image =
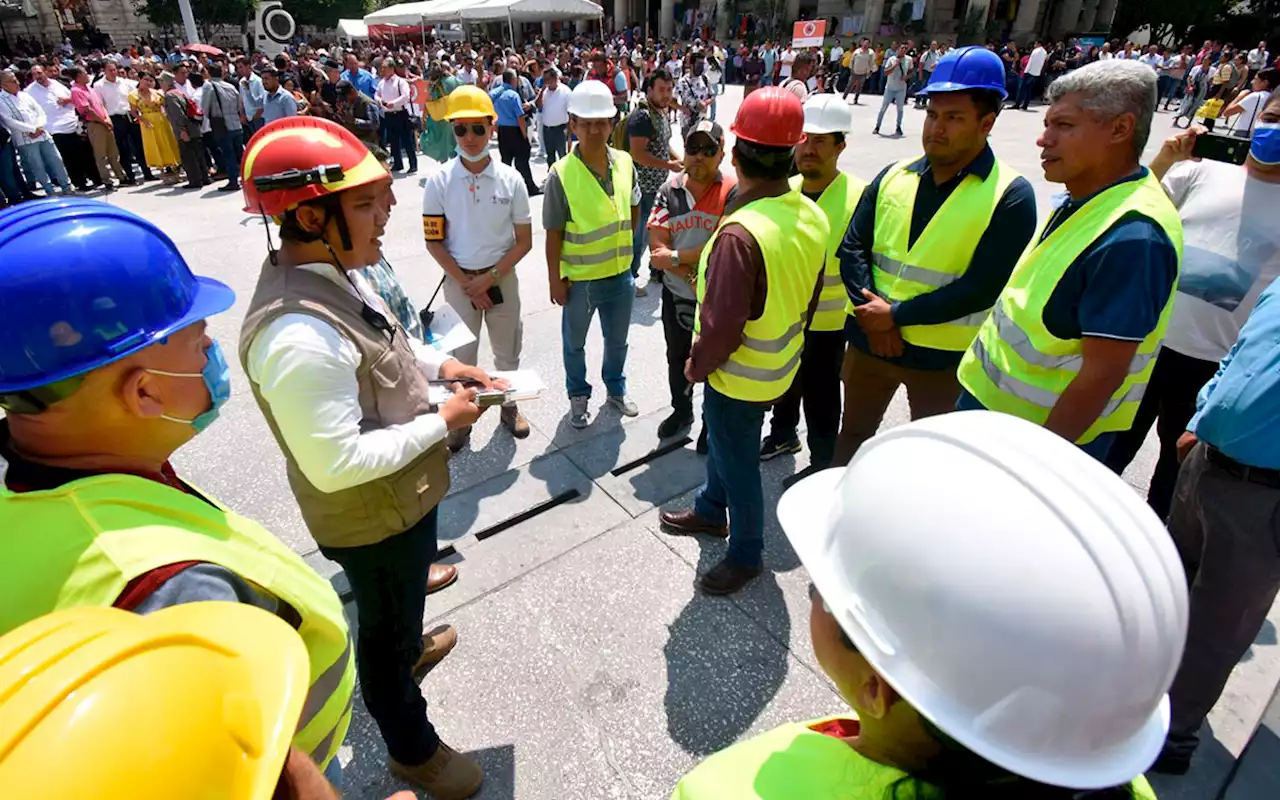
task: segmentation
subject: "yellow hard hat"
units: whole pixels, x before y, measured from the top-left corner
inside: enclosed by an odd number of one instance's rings
[[[267,800],[276,789],[308,688],[308,657],[300,637],[284,621],[263,610],[236,603],[206,602],[171,607],[144,617],[112,608],[90,607],[63,610],[37,619],[0,638],[0,782],[5,796],[21,798],[218,798],[228,800]]]
[[[461,118],[472,118],[485,117],[496,120],[496,113],[490,96],[481,89],[470,84],[457,87],[446,98],[446,112],[443,118],[450,120]]]

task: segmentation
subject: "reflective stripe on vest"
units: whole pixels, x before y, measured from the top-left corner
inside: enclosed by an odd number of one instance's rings
[[[569,218],[565,228],[560,260],[560,276],[575,281],[581,281],[608,278],[630,269],[633,246],[633,233],[631,218],[633,164],[630,154],[609,148],[610,167],[613,197],[606,196],[597,178],[576,153],[576,149],[570,156],[557,161],[551,168],[559,176],[569,207]]]
[[[771,402],[786,392],[797,370],[802,353],[807,309],[823,267],[829,232],[827,219],[817,205],[797,191],[754,201],[722,219],[719,228],[702,252],[697,285],[698,303],[703,301],[707,284],[709,259],[719,233],[729,224],[737,224],[748,230],[762,251],[765,266],[767,291],[764,310],[758,319],[746,321],[740,346],[707,378],[711,386],[728,397],[751,402]],[[700,331],[700,312],[695,320],[695,332]]]
[[[822,290],[810,328],[815,331],[843,331],[850,303],[840,275],[840,266],[836,253],[847,232],[855,208],[867,183],[841,171],[822,193],[816,202],[827,218],[830,229]],[[802,190],[803,176],[797,175],[791,178],[790,184],[793,189]]]
[[[1137,212],[1160,227],[1182,257],[1182,227],[1176,210],[1155,178],[1149,175],[1116,185],[1097,194],[1024,254],[992,312],[962,360],[958,373],[961,384],[985,407],[1043,424],[1067,387],[1083,368],[1083,339],[1058,339],[1043,324],[1044,309],[1069,266],[1124,215]],[[1153,330],[1139,345],[1125,377],[1092,425],[1076,441],[1084,445],[1106,432],[1127,430],[1132,424],[1147,385],[1171,313],[1176,282]]]
[[[336,754],[350,724],[355,674],[351,643],[341,604],[333,589],[294,552],[254,522],[199,497],[144,478],[115,474],[79,479],[52,490],[14,494],[0,489],[0,530],[56,532],[53,536],[0,536],[0,584],[5,594],[0,606],[0,635],[53,610],[84,606],[112,606],[130,581],[159,567],[190,561],[219,565],[250,582],[294,609],[301,621],[298,630],[310,657],[310,685],[293,743],[323,768]]]
[[[915,160],[906,160],[893,165],[881,180],[877,197],[872,264],[873,280],[877,293],[891,303],[902,302],[949,285],[966,273],[977,246],[1007,188],[1020,175],[996,159],[989,175],[984,179],[974,174],[966,175],[925,226],[914,243],[909,244],[913,212],[921,176],[909,167]],[[990,310],[983,309],[940,324],[903,326],[900,330],[904,340],[919,346],[958,352],[966,350]]]

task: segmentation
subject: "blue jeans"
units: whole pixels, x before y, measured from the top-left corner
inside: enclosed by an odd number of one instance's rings
[[[556,126],[543,126],[541,141],[548,166],[554,163],[566,155],[568,151],[567,138],[567,123]]]
[[[1019,85],[1017,99],[1014,107],[1027,109],[1031,100],[1037,99],[1040,77],[1034,75],[1024,74]]]
[[[897,119],[896,130],[901,130],[906,98],[906,88],[892,88],[886,87],[884,91],[881,109],[879,110],[875,127],[878,131],[886,111],[891,104],[896,104],[897,108]]]
[[[229,182],[228,186],[235,187],[239,186],[240,161],[243,150],[243,130],[229,130],[226,134],[219,136],[215,134],[214,140],[220,154],[220,165],[226,173]]]
[[[641,201],[639,207],[639,222],[635,227],[633,235],[633,256],[630,271],[633,278],[638,280],[641,258],[648,246],[647,220],[656,201],[656,193],[646,193],[641,193]]]
[[[1117,436],[1117,432],[1107,432],[1099,435],[1092,441],[1078,447],[1096,460],[1105,464],[1107,455]],[[985,406],[974,396],[966,390],[962,389],[961,394],[956,403],[956,409],[960,411],[971,410],[985,410]]]
[[[764,504],[760,473],[759,444],[765,414],[769,407],[727,397],[707,384],[704,389],[703,421],[707,432],[709,450],[706,465],[706,481],[694,499],[694,509],[699,516],[715,524],[732,522],[727,561],[746,567],[762,566],[764,515]]]
[[[52,196],[55,185],[65,190],[70,189],[70,182],[60,154],[52,140],[48,140],[21,145],[18,149],[20,159],[30,183],[40,185],[48,194]]]
[[[592,318],[598,310],[604,343],[602,376],[608,395],[617,396],[626,394],[625,362],[628,350],[627,337],[635,297],[634,281],[630,272],[625,270],[617,275],[608,278],[571,282],[568,291],[568,299],[562,313],[562,350],[566,376],[566,389],[569,397],[590,397],[593,389],[586,376],[585,342]]]

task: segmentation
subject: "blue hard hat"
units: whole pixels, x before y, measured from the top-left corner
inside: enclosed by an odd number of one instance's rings
[[[234,303],[235,293],[222,282],[193,275],[171,239],[151,223],[122,209],[81,197],[31,202],[0,212],[0,394],[32,389],[76,376],[130,355],[191,324],[228,309]]]
[[[972,45],[951,50],[938,61],[926,86],[917,93],[925,95],[968,90],[985,90],[998,93],[1002,100],[1007,98],[1004,63],[997,54],[981,46]]]

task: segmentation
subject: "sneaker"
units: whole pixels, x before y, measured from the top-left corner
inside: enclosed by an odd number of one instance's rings
[[[448,431],[445,438],[446,445],[451,453],[457,453],[468,443],[471,432],[471,426],[469,426]]]
[[[765,437],[760,450],[760,461],[766,461],[785,454],[794,454],[801,452],[802,446],[797,436],[793,435],[785,438],[778,438],[770,434]]]
[[[424,763],[417,765],[405,765],[389,758],[389,771],[398,778],[422,788],[438,800],[465,800],[478,792],[483,782],[483,771],[474,760],[456,751],[441,741],[436,753]]]
[[[648,293],[646,285],[641,283],[635,285],[635,297],[640,298],[646,297]]]
[[[587,427],[590,421],[589,408],[589,396],[575,396],[570,398],[571,408],[569,421],[572,426],[579,429]]]
[[[901,128],[897,128],[895,131],[895,136],[900,136],[898,137],[904,136],[903,130]]]
[[[657,432],[660,439],[667,439],[675,436],[692,425],[694,418],[691,410],[686,409],[675,411],[660,423]]]
[[[616,409],[624,416],[634,417],[638,415],[638,407],[630,398],[625,395],[609,395],[607,401],[608,404]]]

